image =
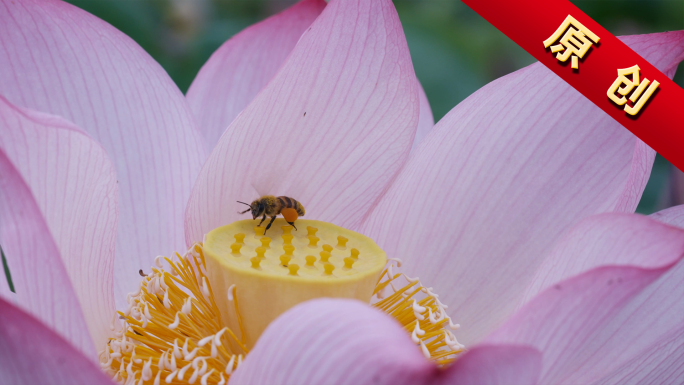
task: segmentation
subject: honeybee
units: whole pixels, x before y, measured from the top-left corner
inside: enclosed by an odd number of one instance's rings
[[[249,206],[249,209],[238,213],[243,214],[251,211],[255,221],[259,216],[263,216],[258,226],[264,222],[267,216],[272,217],[265,230],[264,234],[271,226],[278,214],[282,214],[285,220],[297,230],[294,221],[300,216],[305,216],[305,210],[303,205],[293,198],[282,196],[277,197],[270,195],[265,195],[249,204],[239,201],[236,202]]]

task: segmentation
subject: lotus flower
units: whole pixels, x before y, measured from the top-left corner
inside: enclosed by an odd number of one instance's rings
[[[234,200],[255,198],[258,190],[294,196],[306,205],[308,216],[361,232],[375,240],[390,256],[403,259],[403,271],[430,285],[462,326],[457,336],[469,349],[449,367],[439,368],[426,359],[401,324],[371,306],[348,299],[319,299],[299,304],[272,322],[231,378],[231,383],[682,383],[683,302],[684,207],[680,206],[646,217],[633,214],[649,175],[655,153],[541,65],[534,64],[481,88],[433,126],[429,106],[415,77],[399,19],[390,1],[307,0],[234,36],[211,57],[184,98],[160,66],[130,39],[95,17],[60,1],[3,1],[0,16],[0,133],[0,238],[16,291],[0,285],[0,372],[7,383],[111,383],[97,365],[97,354],[110,340],[114,308],[125,309],[125,294],[140,286],[139,269],[150,265],[155,256],[189,248],[215,227],[238,220]],[[684,32],[623,37],[629,45],[671,78],[684,55]],[[127,382],[152,383],[152,379],[129,376]]]

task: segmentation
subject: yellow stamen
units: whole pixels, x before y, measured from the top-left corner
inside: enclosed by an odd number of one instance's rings
[[[157,381],[165,381],[169,383],[190,383],[194,379],[204,383],[225,384],[242,356],[248,353],[248,347],[224,323],[214,300],[214,294],[206,279],[206,266],[201,244],[196,244],[182,257],[177,254],[177,262],[164,257],[170,268],[165,270],[159,261],[150,274],[143,278],[137,292],[128,295],[128,307],[125,312],[118,312],[117,317],[123,318],[123,327],[115,332],[115,338],[111,338],[105,349],[100,355],[101,367],[117,381],[124,383],[153,384]],[[242,324],[236,300],[233,307],[242,330]]]
[[[402,274],[393,274],[393,265],[391,261],[389,266],[383,271],[374,291],[375,301],[372,305],[390,315],[403,325],[405,330],[410,334],[413,340],[420,348],[426,357],[440,366],[444,366],[453,362],[459,354],[465,351],[465,347],[457,341],[451,330],[456,330],[461,326],[453,324],[450,318],[446,313],[446,306],[441,303],[432,289],[423,287],[417,279],[410,278]],[[390,288],[395,292],[384,298],[383,292]],[[400,280],[406,282],[398,289],[394,287]]]
[[[307,226],[308,235],[291,235],[292,226],[281,226],[287,237],[275,237],[275,245],[257,229],[252,237],[251,221],[243,221],[212,231],[207,237],[207,244],[196,244],[182,256],[177,253],[174,259],[163,258],[170,268],[164,268],[158,256],[150,274],[142,278],[138,291],[127,296],[128,308],[115,316],[123,320],[123,327],[116,331],[100,355],[101,367],[120,383],[142,384],[183,383],[225,384],[253,345],[260,332],[255,326],[266,324],[282,312],[306,299],[327,296],[362,299],[396,319],[402,326],[424,356],[440,367],[451,364],[465,349],[451,332],[460,327],[452,322],[438,296],[415,279],[393,271],[401,262],[393,259],[386,264],[385,254],[368,238],[325,222],[298,220],[315,226]],[[321,239],[328,241],[337,237],[338,243],[335,248],[326,243],[320,247],[321,260],[310,254],[311,238],[320,230]],[[268,293],[278,293],[278,299],[268,297]],[[347,252],[347,243],[356,247]],[[286,252],[281,256],[280,247]]]

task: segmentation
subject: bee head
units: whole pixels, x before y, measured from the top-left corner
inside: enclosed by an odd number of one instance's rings
[[[255,200],[250,204],[244,203],[246,202],[237,201],[237,202],[248,206],[250,207],[246,210],[238,213],[243,214],[250,211],[251,211],[252,215],[253,215],[253,219],[256,219],[264,213],[265,209],[265,207],[263,203],[259,200]]]
[[[252,202],[250,206],[253,217],[253,219],[256,219],[265,213],[265,205],[260,201],[262,200],[256,200]]]

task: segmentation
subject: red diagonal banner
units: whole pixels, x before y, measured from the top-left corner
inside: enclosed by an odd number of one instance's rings
[[[612,117],[684,172],[684,90],[631,49],[567,0],[462,0],[470,7]]]

